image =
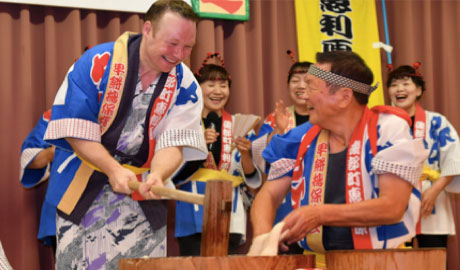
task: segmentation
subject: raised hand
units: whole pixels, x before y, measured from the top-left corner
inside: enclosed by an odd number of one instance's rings
[[[248,139],[241,137],[239,137],[235,139],[235,145],[241,154],[242,155],[250,155],[250,151],[252,144]]]
[[[279,134],[283,134],[286,130],[288,128],[289,122],[290,113],[287,107],[285,107],[284,102],[283,100],[280,100],[275,103],[275,109],[274,113],[275,119],[275,128]]]

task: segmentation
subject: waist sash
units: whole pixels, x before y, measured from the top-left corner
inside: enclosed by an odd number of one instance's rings
[[[190,178],[190,180],[194,181],[205,182],[212,180],[224,180],[231,181],[234,188],[242,184],[244,180],[241,176],[235,176],[228,173],[227,171],[223,170],[218,170],[203,168],[199,168]]]

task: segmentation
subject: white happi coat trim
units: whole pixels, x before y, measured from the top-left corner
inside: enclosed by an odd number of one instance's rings
[[[267,180],[271,180],[279,178],[284,175],[290,171],[294,169],[296,161],[295,159],[291,159],[283,158],[281,159],[276,161],[271,164],[269,174]]]
[[[46,140],[50,140],[69,137],[74,138],[82,139],[99,142],[101,141],[101,136],[100,125],[96,123],[82,119],[68,118],[66,119],[60,119],[52,121],[49,123],[47,131],[44,138]]]

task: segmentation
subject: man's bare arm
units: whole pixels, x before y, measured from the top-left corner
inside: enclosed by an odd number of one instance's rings
[[[45,149],[39,152],[35,157],[28,165],[25,169],[40,169],[44,168],[50,163],[53,161],[54,155],[55,146],[51,146],[51,147]]]
[[[251,209],[251,221],[253,226],[254,236],[257,236],[271,231],[277,210],[280,205],[290,189],[291,183],[291,177],[284,177],[279,179],[270,181],[266,181],[263,185],[261,189],[257,194],[253,202]]]
[[[401,220],[407,207],[412,189],[412,185],[408,182],[393,174],[388,173],[379,175],[379,197],[377,198],[351,204],[327,204],[315,206],[305,206],[293,211],[284,219],[285,223],[284,230],[290,229],[284,239],[290,243],[295,242],[301,239],[314,228],[320,225],[348,227],[363,227],[397,223]]]
[[[182,161],[182,147],[168,147],[159,150],[156,152],[151,162],[151,169],[149,174],[147,177],[145,182],[140,185],[139,191],[141,195],[148,199],[154,199],[158,197],[149,190],[152,185],[163,186],[163,182],[171,176],[176,170],[180,165]]]
[[[135,174],[129,170],[121,166],[120,163],[113,158],[101,143],[97,142],[74,138],[66,138],[66,139],[73,149],[80,157],[98,168],[108,176],[112,189],[116,192],[130,194],[131,192],[128,186],[128,181],[137,181]]]

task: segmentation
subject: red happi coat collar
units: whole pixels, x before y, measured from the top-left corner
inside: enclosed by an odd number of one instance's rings
[[[232,155],[232,144],[233,140],[232,133],[232,126],[233,126],[231,114],[226,111],[222,108],[222,123],[220,132],[221,138],[221,142],[220,161],[218,166],[216,166],[212,153],[213,152],[208,152],[207,160],[205,166],[206,168],[211,169],[215,169],[229,171],[231,165]]]
[[[415,105],[416,107],[414,123],[414,127],[413,134],[414,138],[425,138],[426,134],[426,113],[422,107],[417,103]]]

